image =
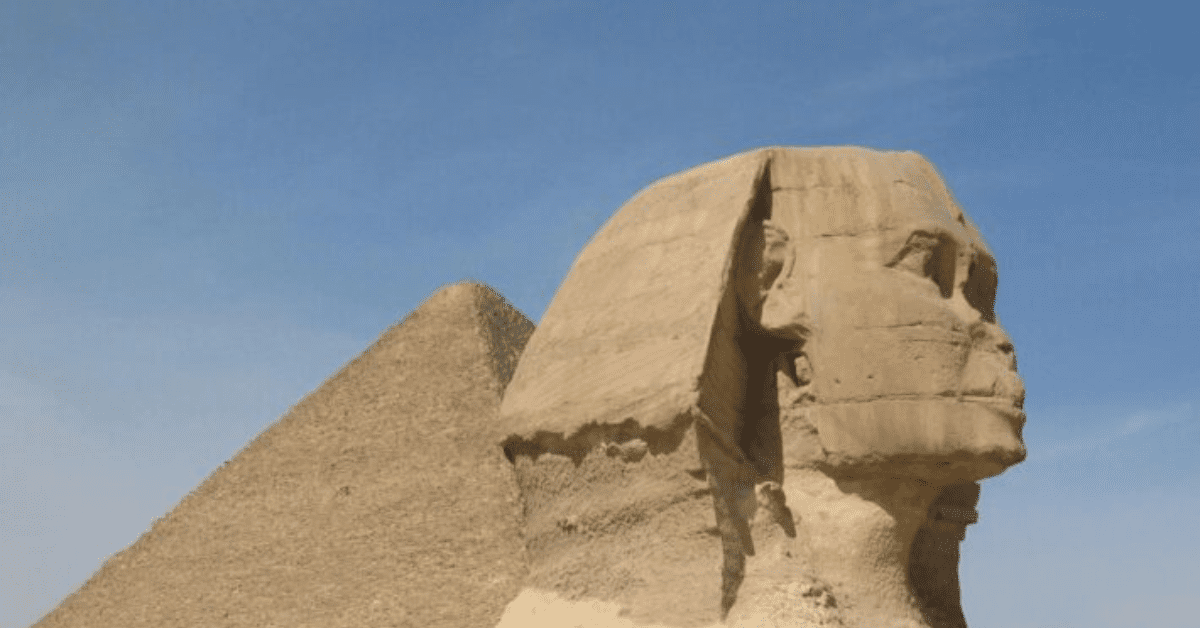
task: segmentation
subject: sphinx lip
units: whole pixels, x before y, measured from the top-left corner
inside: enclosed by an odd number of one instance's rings
[[[1017,405],[1017,400],[1013,399],[984,396],[961,396],[960,400],[979,404],[987,407],[991,410],[1007,419],[1016,427],[1023,427],[1026,421],[1026,413]]]

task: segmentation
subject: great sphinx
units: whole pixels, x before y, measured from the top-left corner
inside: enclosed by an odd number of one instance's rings
[[[849,148],[775,148],[758,149],[680,173],[649,186],[619,210],[581,252],[525,348],[500,408],[505,454],[513,464],[523,504],[523,536],[530,570],[523,590],[507,608],[499,626],[856,626],[965,627],[959,597],[958,550],[966,525],[975,521],[980,482],[1025,459],[1023,393],[1013,347],[993,312],[998,276],[993,255],[929,162],[916,153]]]

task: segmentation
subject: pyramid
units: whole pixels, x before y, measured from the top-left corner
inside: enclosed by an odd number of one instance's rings
[[[500,400],[534,324],[490,288],[471,282],[442,288],[213,473],[129,548],[111,557],[93,577],[34,626],[38,628],[366,627],[377,626],[466,627],[495,625],[508,602],[518,595],[526,570],[519,530],[520,502],[496,421]]]

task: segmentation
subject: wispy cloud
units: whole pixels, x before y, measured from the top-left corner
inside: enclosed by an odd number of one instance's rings
[[[1002,62],[1016,59],[1027,53],[1011,50],[998,50],[973,55],[949,56],[942,54],[930,54],[925,56],[891,59],[844,80],[833,82],[816,91],[819,97],[835,100],[873,96],[931,83],[951,81],[961,79],[994,66]]]
[[[1190,401],[1160,408],[1141,410],[1107,422],[1083,435],[1077,437],[1044,442],[1035,449],[1031,449],[1031,456],[1044,460],[1052,460],[1087,455],[1148,433],[1187,423],[1194,425],[1200,420],[1195,406]]]

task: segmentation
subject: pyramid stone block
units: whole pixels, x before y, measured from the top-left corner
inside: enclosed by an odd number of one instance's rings
[[[534,325],[488,286],[462,282],[440,290],[225,463],[130,547],[110,558],[92,578],[38,623],[35,628],[363,627],[376,626],[466,627],[494,625],[521,587],[526,570],[519,528],[520,504],[510,465],[499,446],[505,435],[496,423],[500,399]]]

